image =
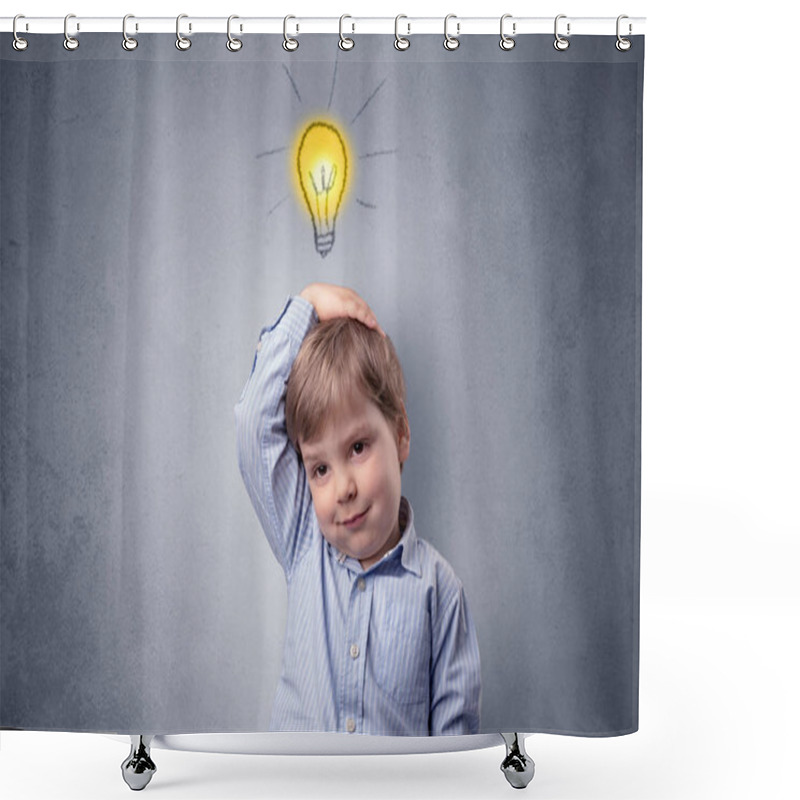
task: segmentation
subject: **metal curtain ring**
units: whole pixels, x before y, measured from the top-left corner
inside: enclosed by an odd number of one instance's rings
[[[73,51],[78,48],[79,44],[78,39],[69,35],[68,28],[69,19],[77,17],[75,14],[67,14],[64,21],[64,40],[63,45],[66,50]]]
[[[299,40],[289,36],[287,30],[288,21],[296,18],[291,15],[287,15],[284,19],[283,31],[284,39],[282,45],[285,50],[291,52],[297,49],[299,45]]]
[[[515,40],[511,36],[507,36],[504,32],[504,23],[506,19],[512,18],[512,14],[503,14],[500,20],[500,39],[499,46],[506,51],[513,49],[515,45]],[[516,27],[515,23],[512,23],[512,33],[516,33]]]
[[[619,51],[624,52],[630,49],[632,45],[630,40],[621,36],[620,31],[620,24],[623,19],[628,19],[628,15],[621,15],[617,18],[616,31],[617,40],[615,46]],[[631,25],[629,23],[629,35],[632,29]]]
[[[443,44],[446,49],[450,51],[456,50],[459,46],[460,43],[457,37],[460,29],[460,23],[457,23],[456,30],[456,36],[454,37],[448,33],[448,23],[450,19],[457,18],[456,14],[449,14],[445,17],[444,26],[444,40]]]
[[[131,13],[124,16],[122,24],[122,35],[123,33],[122,47],[127,51],[134,51],[138,46],[138,39],[128,36],[127,31],[127,21],[135,17]]]
[[[394,45],[397,50],[402,51],[406,50],[410,45],[410,39],[399,36],[399,23],[400,19],[407,19],[407,15],[398,15],[395,19],[395,40]],[[410,24],[407,22],[408,34],[410,36]]]
[[[232,36],[231,29],[231,21],[240,18],[236,15],[232,15],[228,17],[227,28],[227,34],[228,40],[225,45],[230,52],[237,52],[242,48],[243,44],[242,40]]]
[[[563,37],[559,34],[558,27],[559,20],[567,18],[567,15],[560,14],[555,17],[554,30],[555,37],[554,46],[556,50],[563,51],[568,48],[570,43],[568,39]],[[569,35],[570,29],[570,25],[568,22],[567,27],[567,35]]]
[[[339,24],[339,33],[340,39],[338,45],[341,50],[348,51],[354,47],[354,40],[351,38],[345,37],[343,31],[343,24],[345,19],[352,19],[351,15],[345,14],[340,17]],[[355,28],[353,23],[352,28],[354,32]]]
[[[17,51],[24,51],[28,46],[28,41],[17,34],[17,21],[26,17],[23,15],[19,14],[14,17],[12,29],[13,31],[13,39],[12,46]]]
[[[176,48],[183,52],[190,48],[192,43],[191,40],[181,34],[180,27],[181,19],[188,18],[188,14],[179,14],[176,20]]]

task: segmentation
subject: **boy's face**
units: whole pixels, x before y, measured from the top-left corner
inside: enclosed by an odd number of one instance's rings
[[[407,459],[410,446],[407,422],[405,418],[392,427],[376,405],[357,391],[350,400],[328,418],[322,432],[316,439],[300,441],[300,447],[316,514],[324,538],[340,551],[360,561],[364,570],[378,561],[400,540],[398,516],[401,496],[401,464]]]

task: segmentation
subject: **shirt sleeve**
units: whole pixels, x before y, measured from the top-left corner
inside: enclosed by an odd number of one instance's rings
[[[262,330],[253,369],[235,409],[237,451],[240,470],[248,493],[273,552],[289,578],[294,566],[309,546],[314,532],[314,513],[304,469],[287,433],[285,415],[286,382],[305,335],[318,322],[313,306],[301,297],[289,298],[277,322]]]
[[[460,584],[454,598],[445,608],[434,628],[434,650],[432,659],[430,735],[462,735],[479,733],[481,692],[480,659],[476,631],[467,606],[463,589]]]

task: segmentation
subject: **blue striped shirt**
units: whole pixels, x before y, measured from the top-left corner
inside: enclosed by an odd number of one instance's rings
[[[313,307],[302,298],[290,298],[276,323],[262,331],[254,367],[236,409],[237,449],[244,483],[272,549],[284,570],[288,588],[288,607],[282,672],[273,707],[271,729],[293,731],[329,731],[383,735],[470,734],[479,733],[480,665],[477,638],[461,584],[448,562],[429,544],[416,535],[411,505],[403,497],[400,508],[401,540],[384,558],[365,571],[358,561],[337,550],[323,538],[314,510],[305,471],[286,433],[284,410],[286,381],[304,337],[317,320]]]

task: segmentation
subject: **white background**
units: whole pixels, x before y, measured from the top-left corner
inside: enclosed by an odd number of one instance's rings
[[[280,4],[237,0],[235,7],[208,0],[154,2],[30,0],[2,14],[106,16],[218,16],[396,16],[498,16],[506,12],[521,16],[647,16],[644,116],[643,414],[640,731],[628,737],[599,740],[546,736],[528,739],[538,772],[526,794],[540,798],[795,798],[800,796],[800,776],[793,766],[800,744],[800,674],[795,643],[800,633],[800,590],[795,579],[800,563],[800,528],[795,496],[800,485],[800,393],[798,375],[800,340],[800,258],[798,254],[797,41],[800,19],[796,4],[649,2],[497,5],[485,1],[387,3],[350,0],[344,6],[301,0]],[[505,751],[501,747],[477,752],[422,756],[298,757],[230,756],[153,751],[159,770],[146,794],[163,798],[500,798],[512,794],[498,768]],[[96,735],[3,732],[0,753],[2,799],[129,797],[118,770],[128,746]]]

